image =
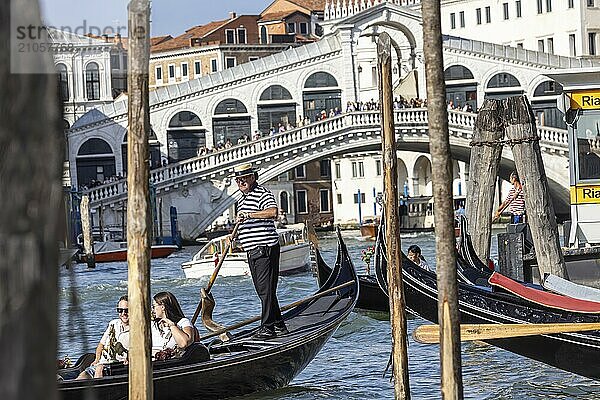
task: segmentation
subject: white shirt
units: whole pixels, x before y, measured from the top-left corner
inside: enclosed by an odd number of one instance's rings
[[[127,354],[115,355],[115,359],[110,359],[109,355],[110,347],[110,335],[111,327],[114,327],[116,341],[121,343],[126,350],[130,349],[129,348],[129,326],[124,325],[120,319],[115,319],[110,321],[107,328],[100,341],[100,342],[104,347],[101,358],[99,362],[103,364],[110,363],[114,361],[125,361],[127,358]]]
[[[177,345],[176,341],[172,334],[171,329],[165,325],[161,324],[159,328],[159,323],[154,322],[151,324],[152,342],[152,352],[153,356],[158,352],[167,348],[175,349]],[[188,327],[193,327],[190,321],[186,318],[182,318],[176,325],[181,329]]]

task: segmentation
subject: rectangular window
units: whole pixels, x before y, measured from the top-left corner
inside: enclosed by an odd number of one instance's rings
[[[248,58],[250,62],[253,61],[257,60],[260,58],[257,56],[249,56],[249,58]]]
[[[381,164],[381,160],[376,160],[376,176],[381,176],[382,174]]]
[[[326,159],[327,160],[320,160],[320,176],[323,177],[327,178],[331,176],[331,169],[330,160]]]
[[[236,58],[234,57],[225,57],[225,67],[226,69],[231,68],[236,66]]]
[[[456,17],[455,13],[450,13],[450,19],[451,29],[455,29],[456,27]]]
[[[477,8],[476,11],[476,21],[477,25],[481,25],[482,23],[482,17],[481,8]]]
[[[188,68],[188,64],[186,63],[182,63],[181,65],[182,77],[184,78],[188,78],[189,74]]]
[[[460,23],[460,27],[463,28],[465,27],[465,20],[464,11],[461,11],[459,14]]]
[[[360,193],[360,197],[361,203],[366,203],[366,198],[365,193]],[[358,204],[358,202],[359,196],[358,198],[358,193],[355,193],[353,196],[354,200],[354,204]]]
[[[296,206],[296,210],[298,214],[308,214],[307,194],[306,190],[297,190],[296,193],[296,199],[297,203]]]
[[[302,165],[295,168],[295,174],[296,178],[306,178],[305,167],[305,165]]]
[[[543,10],[543,0],[537,0],[537,12],[538,14],[542,14]]]
[[[201,77],[201,61],[195,61],[194,64],[194,68],[195,76],[199,77],[200,75]]]
[[[342,204],[342,196],[341,194],[337,194],[337,204]]]
[[[156,80],[158,81],[162,81],[163,77],[162,76],[162,68],[161,66],[157,66],[155,70],[156,74]]]
[[[327,213],[331,211],[330,202],[329,190],[327,189],[321,189],[320,192],[320,212],[323,213]]]
[[[232,29],[226,29],[225,32],[225,43],[228,44],[234,44],[235,42],[235,31]]]
[[[116,53],[110,55],[111,63],[111,69],[121,69],[120,64],[120,54]]]
[[[521,0],[517,0],[515,3],[516,9],[516,17],[518,18],[522,17],[522,2]]]
[[[237,29],[238,39],[238,43],[241,44],[246,44],[246,29],[244,28],[239,28]]]
[[[597,38],[596,32],[588,32],[588,43],[589,55],[596,55],[597,50],[596,49],[596,36]]]
[[[373,87],[377,87],[378,85],[378,74],[377,67],[372,67],[372,85]]]
[[[569,34],[569,52],[570,56],[574,57],[577,55],[576,52],[576,39],[575,34]]]
[[[336,179],[340,179],[341,177],[341,167],[340,163],[335,163],[335,175]]]
[[[569,9],[574,8],[574,0],[568,0],[568,7]]]
[[[357,162],[352,162],[352,177],[354,178],[358,176],[358,173]]]
[[[299,25],[300,30],[300,34],[305,35],[307,35],[309,32],[308,27],[308,23],[304,22],[300,22]]]
[[[551,12],[552,10],[552,0],[546,0],[546,12]]]
[[[358,161],[358,173],[359,177],[364,177],[364,164],[361,160],[359,163]]]
[[[168,66],[169,75],[169,79],[174,79],[175,77],[175,65],[172,64]]]
[[[211,59],[211,72],[213,72],[213,73],[218,71],[218,66],[217,59]]]
[[[544,52],[544,41],[545,40],[541,39],[539,40],[538,41],[538,51],[540,52]]]
[[[554,45],[553,38],[548,38],[547,41],[547,52],[550,54],[554,54]]]
[[[594,7],[594,0],[587,0],[587,7]]]
[[[287,24],[287,33],[291,34],[296,33],[296,26],[295,22],[290,22],[288,23]]]
[[[491,8],[490,6],[486,6],[485,9],[486,19],[486,23],[491,23]]]
[[[504,20],[508,20],[509,18],[509,4],[507,3],[503,3],[503,14]]]

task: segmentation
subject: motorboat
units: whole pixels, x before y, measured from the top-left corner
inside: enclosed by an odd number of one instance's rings
[[[280,256],[280,274],[288,275],[310,270],[310,245],[307,239],[306,228],[304,224],[294,224],[277,230],[281,247]],[[182,264],[182,268],[187,278],[198,278],[212,274],[229,241],[229,234],[212,239],[195,254],[191,260]],[[222,276],[250,276],[250,272],[246,254],[235,240],[227,254],[219,273]]]

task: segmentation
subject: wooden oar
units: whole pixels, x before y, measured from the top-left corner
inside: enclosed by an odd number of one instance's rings
[[[504,211],[520,194],[522,190],[522,186],[516,193],[511,200],[506,203],[498,212],[498,216],[492,219],[492,223],[496,221],[500,218],[500,216]]]
[[[600,330],[600,323],[551,323],[549,324],[461,324],[460,329],[461,341],[471,341],[508,338],[552,334],[578,332]],[[422,325],[413,331],[413,337],[417,342],[427,344],[439,344],[439,325]]]
[[[284,306],[280,308],[282,312],[289,310],[309,301],[317,299],[333,292],[344,288],[352,285],[356,282],[352,281],[349,281],[345,283],[316,294],[294,302]],[[204,340],[213,337],[221,335],[228,332],[245,326],[250,324],[261,320],[261,316],[256,316],[243,321],[229,326],[222,329],[200,337],[200,340]]]
[[[212,320],[212,310],[214,307],[214,299],[212,299],[212,296],[208,296],[213,285],[217,277],[219,272],[237,234],[238,229],[240,225],[240,222],[237,222],[231,234],[228,242],[211,276],[207,285],[204,289],[204,294],[201,290],[201,300],[197,306],[191,321],[192,325],[194,325],[203,307],[203,303],[206,301],[212,301],[212,309],[210,309],[210,314],[209,319]],[[209,305],[206,305],[205,308]],[[204,323],[204,316],[203,321]]]

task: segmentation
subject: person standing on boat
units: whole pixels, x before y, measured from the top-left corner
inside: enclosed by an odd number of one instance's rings
[[[104,376],[104,365],[114,362],[127,362],[127,351],[129,347],[129,326],[128,303],[128,296],[124,295],[119,298],[116,310],[119,318],[111,320],[96,349],[96,357],[89,367],[80,374],[77,379],[100,378]]]
[[[255,289],[261,301],[262,308],[261,317],[261,326],[254,337],[258,339],[269,339],[288,332],[282,317],[276,293],[279,273],[280,243],[275,226],[275,220],[278,215],[278,208],[273,193],[257,182],[258,175],[251,164],[243,164],[234,168],[235,180],[243,196],[238,202],[237,222],[240,224],[238,230],[238,239],[242,247],[247,253],[248,262]]]
[[[500,205],[494,215],[493,220],[497,220],[502,212],[507,208],[511,215],[511,224],[524,223],[525,208],[525,204],[523,192],[523,186],[516,171],[514,171],[510,174],[509,181],[513,186],[510,190],[505,200]]]

